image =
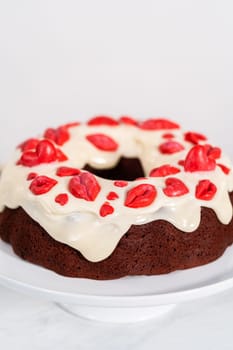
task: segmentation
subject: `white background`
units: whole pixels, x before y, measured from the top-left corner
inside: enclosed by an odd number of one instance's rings
[[[0,162],[5,162],[15,144],[27,137],[35,135],[47,127],[78,119],[84,119],[96,114],[104,113],[112,115],[129,114],[137,117],[168,116],[184,125],[185,129],[192,129],[206,133],[218,144],[222,145],[233,156],[232,128],[233,124],[233,0],[114,0],[42,0],[38,1],[32,0],[0,0]],[[73,348],[78,344],[82,349],[105,348],[127,349],[126,343],[137,349],[153,349],[156,344],[160,350],[163,344],[169,349],[191,348],[191,344],[200,349],[232,349],[233,338],[231,334],[233,298],[229,297],[223,302],[218,298],[218,309],[215,305],[186,313],[184,318],[177,314],[167,327],[167,332],[151,323],[138,328],[102,328],[96,325],[88,326],[62,314],[58,315],[56,309],[52,307],[0,289],[1,309],[0,325],[1,345],[5,349],[25,348],[42,349],[50,349],[54,345],[56,349]],[[42,337],[36,348],[35,340],[39,333]],[[82,336],[85,331],[90,332],[90,337]]]
[[[67,120],[83,119],[99,113],[105,113],[116,116],[123,113],[142,118],[161,115],[170,117],[182,123],[186,129],[200,130],[211,136],[216,142],[226,146],[233,156],[231,137],[233,121],[233,4],[231,0],[94,0],[19,0],[0,0],[0,116],[1,120],[0,135],[1,142],[0,161],[5,161],[15,143],[20,141],[25,137],[34,135],[48,126],[54,126]]]

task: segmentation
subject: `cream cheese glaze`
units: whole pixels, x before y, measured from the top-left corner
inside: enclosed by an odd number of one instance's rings
[[[23,152],[18,148],[12,158],[3,168],[0,181],[0,212],[6,207],[13,209],[21,207],[36,221],[56,240],[66,244],[81,252],[86,259],[93,262],[101,261],[109,256],[114,250],[122,236],[127,232],[131,225],[141,225],[158,219],[168,221],[186,234],[190,234],[199,227],[201,216],[201,207],[207,207],[213,209],[221,223],[226,225],[231,221],[233,212],[229,196],[229,192],[233,191],[233,175],[232,170],[226,175],[218,165],[214,170],[189,172],[184,170],[184,166],[177,163],[185,159],[189,151],[194,145],[190,142],[184,140],[184,133],[181,129],[151,130],[145,130],[133,125],[121,124],[113,126],[107,125],[96,126],[84,124],[75,126],[69,128],[70,138],[59,149],[68,156],[68,160],[61,162],[56,161],[44,164],[40,164],[30,167],[17,164]],[[96,177],[101,189],[94,201],[89,201],[73,196],[69,190],[70,176],[61,177],[56,175],[57,169],[62,166],[73,167],[81,169],[87,164],[99,169],[109,168],[116,165],[121,156],[138,158],[141,162],[146,178],[131,181],[124,187],[115,187],[114,181]],[[167,177],[149,177],[150,170],[165,164],[173,165],[181,171],[171,177],[182,180],[190,192],[177,197],[169,197],[164,193],[165,181]],[[144,207],[134,208],[125,205],[126,196],[129,190],[140,184],[150,184],[156,187],[157,196],[151,204]],[[39,175],[44,175],[56,180],[57,184],[45,194],[35,195],[30,189],[30,182],[26,178],[31,171]],[[100,133],[112,138],[118,144],[118,148],[111,152],[98,149],[85,136]],[[217,188],[217,192],[211,200],[199,200],[195,194],[197,184],[204,179],[209,179]],[[158,146],[166,141],[163,135],[168,133],[174,134],[172,140],[179,142],[185,149],[172,154],[162,154]],[[104,217],[100,215],[100,208],[106,202],[110,203],[114,210],[111,214]],[[231,162],[226,155],[222,154],[216,162],[232,169]],[[55,197],[62,193],[68,195],[69,201],[64,205],[55,202]],[[119,196],[114,201],[106,200],[108,193],[114,191]],[[207,141],[199,141],[200,144],[210,143]]]

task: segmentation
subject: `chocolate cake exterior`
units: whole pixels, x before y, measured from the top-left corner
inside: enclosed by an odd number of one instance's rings
[[[212,262],[221,256],[227,247],[233,243],[233,220],[227,225],[222,225],[217,218],[215,214],[211,209],[203,208],[202,210],[201,223],[198,229],[190,234],[185,233],[177,229],[169,223],[161,220],[148,223],[144,225],[133,225],[122,238],[113,253],[106,259],[100,262],[93,263],[84,258],[78,251],[62,243],[56,241],[37,223],[33,220],[20,208],[15,210],[6,209],[0,216],[0,237],[6,242],[11,244],[15,253],[23,259],[35,264],[40,265],[57,273],[65,276],[87,278],[101,280],[116,279],[124,276],[135,275],[155,275],[168,273],[177,270],[190,268],[203,265]],[[233,192],[230,199],[233,203]]]

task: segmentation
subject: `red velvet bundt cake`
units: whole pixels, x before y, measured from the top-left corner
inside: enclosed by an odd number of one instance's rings
[[[128,117],[123,117],[118,120],[109,117],[101,116],[90,119],[86,124],[74,123],[64,125],[54,129],[50,128],[45,131],[43,136],[29,139],[19,145],[12,160],[5,165],[2,171],[0,181],[0,237],[11,244],[16,254],[28,261],[45,267],[65,276],[99,279],[112,279],[130,275],[155,275],[206,264],[218,258],[233,241],[232,205],[233,201],[233,179],[231,162],[222,152],[219,147],[212,146],[204,135],[193,132],[183,132],[177,124],[165,119],[151,119],[140,122]]]

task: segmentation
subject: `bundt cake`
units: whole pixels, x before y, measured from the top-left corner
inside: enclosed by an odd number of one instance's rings
[[[212,145],[205,135],[191,131],[183,132],[178,124],[164,118],[155,118],[141,121],[125,116],[117,119],[105,116],[99,116],[91,119],[86,123],[75,122],[55,128],[49,128],[39,137],[28,139],[18,146],[12,159],[3,167],[0,179],[0,238],[11,244],[16,254],[27,261],[43,266],[65,276],[98,279],[112,279],[132,275],[152,275],[168,273],[175,270],[190,268],[208,263],[218,258],[233,241],[232,205],[233,201],[233,179],[231,162],[221,149]]]

